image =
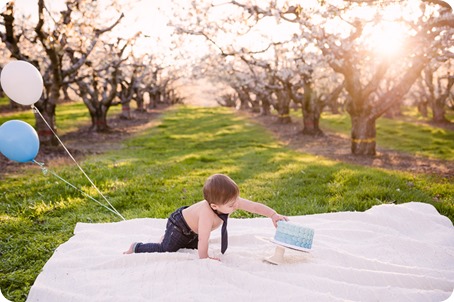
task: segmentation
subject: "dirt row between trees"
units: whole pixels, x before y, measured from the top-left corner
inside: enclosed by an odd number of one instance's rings
[[[164,107],[146,112],[134,112],[134,118],[128,120],[122,119],[117,116],[109,119],[108,124],[111,130],[101,133],[91,132],[88,126],[82,127],[76,131],[71,132],[60,136],[61,141],[65,144],[71,154],[78,162],[86,156],[91,155],[101,154],[109,150],[117,149],[121,147],[121,143],[127,138],[136,133],[154,126],[158,123],[158,116],[168,107]],[[55,167],[64,164],[71,164],[73,161],[61,145],[52,147],[48,146],[41,146],[38,154],[35,160],[38,162],[43,163],[48,167]],[[0,154],[0,179],[5,175],[16,173],[34,167],[40,169],[37,164],[29,163],[18,163],[10,160]]]
[[[435,174],[454,180],[454,162],[435,160],[377,147],[377,156],[355,156],[350,153],[350,139],[333,133],[325,132],[325,137],[310,137],[301,135],[302,126],[300,121],[294,121],[290,124],[279,124],[275,116],[260,116],[247,112],[238,112],[243,116],[245,116],[269,129],[276,138],[292,149],[342,162],[385,169],[405,171],[418,174]],[[60,138],[78,161],[87,155],[100,154],[108,150],[120,148],[123,140],[138,132],[157,125],[159,115],[168,107],[161,107],[155,110],[147,112],[134,112],[134,119],[126,120],[116,117],[109,119],[110,132],[101,133],[89,132],[88,127],[83,127],[76,131],[64,135]],[[41,146],[36,161],[44,163],[50,167],[73,162],[61,146],[51,147]],[[26,163],[15,163],[0,155],[0,177],[26,169],[32,165],[39,169],[37,165]]]
[[[325,157],[333,160],[360,165],[393,170],[405,171],[418,174],[433,174],[440,175],[444,177],[454,179],[454,162],[434,159],[430,159],[426,157],[410,155],[399,151],[389,150],[377,146],[377,156],[359,156],[351,154],[351,141],[349,137],[343,136],[325,131],[325,136],[321,137],[313,137],[302,135],[303,126],[301,121],[293,121],[289,124],[278,124],[276,116],[261,116],[247,113],[245,114],[268,129],[275,135],[277,139],[288,145],[291,148],[303,152]]]

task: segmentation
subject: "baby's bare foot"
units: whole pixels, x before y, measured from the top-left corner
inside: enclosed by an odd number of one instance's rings
[[[134,252],[133,249],[135,245],[135,243],[132,243],[127,251],[123,252],[123,254],[132,254]]]

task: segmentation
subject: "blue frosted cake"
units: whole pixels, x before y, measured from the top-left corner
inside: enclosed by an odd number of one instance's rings
[[[311,249],[314,234],[314,230],[295,223],[293,223],[286,221],[279,221],[274,238],[275,241],[289,245],[307,249]]]

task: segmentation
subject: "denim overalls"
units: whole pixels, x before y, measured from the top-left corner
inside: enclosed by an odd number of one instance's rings
[[[182,210],[189,206],[183,206],[171,214],[168,219],[165,232],[164,237],[161,243],[136,243],[133,249],[134,253],[167,252],[175,252],[182,248],[197,249],[198,243],[198,235],[189,228],[182,214]]]

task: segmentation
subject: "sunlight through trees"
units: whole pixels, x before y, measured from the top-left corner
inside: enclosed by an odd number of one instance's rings
[[[44,77],[45,92],[38,106],[54,126],[55,109],[60,99],[76,98],[84,101],[92,117],[94,130],[103,131],[108,127],[105,118],[110,106],[122,105],[122,118],[131,118],[130,102],[136,102],[138,110],[153,108],[160,102],[175,103],[184,100],[178,91],[188,91],[188,80],[202,80],[209,86],[218,87],[220,83],[226,88],[209,95],[220,104],[266,114],[277,114],[280,123],[291,123],[291,110],[300,110],[303,118],[303,135],[324,135],[319,126],[321,113],[327,109],[334,113],[344,110],[351,116],[351,148],[354,155],[374,155],[376,151],[376,120],[386,114],[390,116],[396,114],[403,103],[414,105],[425,115],[430,108],[434,122],[447,122],[445,114],[454,107],[452,64],[454,21],[452,9],[447,2],[438,0],[404,1],[355,1],[315,0],[294,2],[245,0],[211,1],[177,0],[159,4],[138,0],[115,0],[107,6],[97,1],[51,1],[37,0],[37,19],[18,14],[12,1],[1,14],[3,27],[0,31],[3,44],[4,65],[7,57],[29,61],[39,68]],[[42,128],[37,120],[38,131]]]

